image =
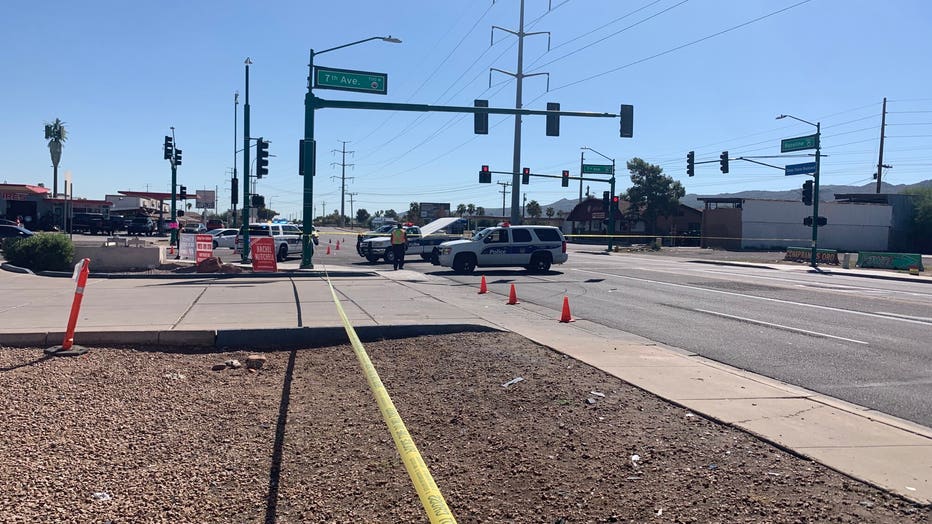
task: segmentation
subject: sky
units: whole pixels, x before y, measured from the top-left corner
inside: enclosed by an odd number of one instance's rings
[[[234,150],[242,149],[246,57],[250,57],[251,136],[270,140],[270,174],[256,183],[268,206],[290,219],[302,217],[303,178],[298,175],[298,144],[303,135],[309,49],[320,51],[375,36],[393,36],[403,42],[372,41],[317,55],[315,65],[388,74],[387,95],[316,89],[314,95],[325,99],[471,106],[474,99],[488,99],[490,107],[515,108],[516,79],[489,68],[517,72],[517,37],[493,26],[518,32],[521,0],[429,1],[146,1],[22,2],[6,10],[0,48],[3,64],[0,182],[52,185],[52,168],[42,127],[59,117],[69,131],[58,173],[71,172],[76,197],[98,199],[121,190],[170,192],[171,168],[162,155],[162,141],[174,126],[175,143],[184,153],[177,180],[189,191],[217,188],[221,209],[228,209]],[[548,73],[523,80],[523,107],[536,110],[557,101],[563,110],[617,113],[621,104],[634,105],[634,138],[620,139],[618,118],[562,117],[559,137],[546,137],[544,116],[523,117],[521,164],[539,174],[579,173],[581,151],[587,163],[610,163],[587,147],[617,161],[618,193],[631,186],[624,162],[636,156],[661,167],[690,193],[708,195],[749,190],[797,189],[806,178],[735,159],[742,156],[780,156],[780,139],[811,134],[814,127],[791,119],[774,120],[780,113],[823,124],[822,184],[868,184],[877,168],[883,98],[888,98],[883,180],[896,185],[932,179],[932,38],[928,38],[932,3],[924,0],[636,0],[525,0],[525,32],[524,47],[524,74]],[[472,115],[325,108],[314,113],[318,156],[314,190],[315,215],[341,209],[341,182],[345,182],[343,210],[407,210],[410,202],[473,203],[492,211],[511,201],[511,175],[493,175],[493,184],[478,183],[480,165],[512,171],[515,117],[491,115],[489,135],[474,135]],[[519,195],[543,204],[579,196],[579,181],[564,189],[556,179],[532,178]],[[697,164],[695,177],[686,177],[686,152],[695,150]],[[721,174],[717,161],[722,150],[732,158],[729,174]],[[757,158],[781,166],[809,158]],[[607,183],[588,182],[583,189],[600,196]],[[242,176],[242,153],[234,160]]]

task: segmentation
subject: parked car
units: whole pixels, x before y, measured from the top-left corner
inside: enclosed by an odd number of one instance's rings
[[[235,248],[235,241],[239,230],[232,228],[221,228],[208,231],[208,232],[213,238],[213,248],[216,249],[222,247],[233,249]]]
[[[256,238],[265,237],[271,237],[274,239],[276,252],[278,261],[283,262],[286,260],[289,254],[300,254],[302,250],[301,239],[301,230],[298,226],[293,224],[259,223],[253,223],[248,225],[248,233],[251,241]],[[243,241],[244,228],[241,227],[235,239],[235,252],[241,253]]]
[[[530,272],[548,272],[552,264],[561,264],[567,261],[566,242],[561,231],[557,227],[547,226],[505,226],[485,228],[469,240],[458,240],[442,243],[438,249],[436,263],[442,266],[451,267],[455,272],[463,274],[470,273],[477,267],[494,267],[523,266]]]
[[[126,228],[129,235],[141,235],[152,236],[156,231],[156,224],[150,217],[134,217]]]
[[[33,236],[33,232],[20,226],[5,224],[0,224],[0,238],[27,238]]]
[[[126,230],[128,221],[124,216],[120,215],[110,215],[110,226],[111,234]]]
[[[112,226],[109,220],[105,219],[103,215],[99,213],[75,213],[72,218],[71,233],[87,233],[93,235],[100,233],[113,234]]]
[[[223,229],[227,227],[223,221],[219,219],[211,219],[206,222],[206,227],[210,232],[210,230]]]
[[[194,223],[183,226],[182,233],[197,234],[204,234],[208,232],[207,228],[204,224],[198,223]]]

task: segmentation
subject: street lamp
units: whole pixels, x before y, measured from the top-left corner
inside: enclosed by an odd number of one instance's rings
[[[314,112],[316,108],[316,98],[313,93],[314,56],[375,40],[380,40],[391,43],[401,43],[401,39],[390,36],[375,36],[316,52],[311,48],[309,52],[309,69],[307,91],[305,99],[305,128],[304,139],[301,146],[304,165],[300,174],[304,176],[302,254],[301,268],[313,268],[313,244],[312,240],[313,220],[313,180],[316,170],[314,131]]]
[[[612,251],[613,247],[613,239],[615,232],[615,206],[612,199],[610,197],[608,213],[608,234],[607,251]],[[598,151],[586,146],[583,146],[579,149],[591,151],[612,162],[612,169],[610,181],[610,195],[614,198],[615,192],[615,159],[610,158]]]
[[[780,114],[776,119],[790,118],[816,127],[816,142],[815,165],[815,170],[813,178],[813,197],[811,255],[810,260],[811,267],[818,269],[817,256],[818,232],[818,220],[820,173],[820,153],[821,149],[820,130],[820,122],[815,123],[787,114]]]

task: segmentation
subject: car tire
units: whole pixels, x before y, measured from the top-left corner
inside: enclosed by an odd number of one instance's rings
[[[384,254],[384,258],[386,262],[390,264],[394,264],[395,257],[393,249],[390,247],[388,248],[387,248]]]
[[[365,257],[369,262],[374,264],[379,262],[380,257],[372,255],[369,255]]]
[[[470,274],[475,270],[476,264],[475,256],[470,253],[461,253],[456,256],[453,262],[452,267],[455,272],[461,274]]]
[[[217,241],[215,239],[212,243],[214,249],[216,250],[219,246]]]
[[[434,248],[431,253],[430,257],[430,261],[432,265],[440,265],[439,258],[439,249],[435,248]]]
[[[278,251],[278,262],[284,262],[287,260],[288,252],[288,248],[287,244],[282,244]]]
[[[424,260],[427,261],[431,260],[432,255],[427,253],[423,253],[419,256]]]
[[[549,271],[552,264],[552,256],[548,252],[533,253],[530,263],[526,268],[529,272],[542,273]]]

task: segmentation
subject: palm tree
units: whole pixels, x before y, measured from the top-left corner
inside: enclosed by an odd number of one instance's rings
[[[63,144],[67,138],[65,123],[58,118],[52,123],[45,122],[45,139],[49,141],[48,145],[53,166],[53,198],[57,197],[58,181],[58,168],[60,161]]]

